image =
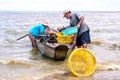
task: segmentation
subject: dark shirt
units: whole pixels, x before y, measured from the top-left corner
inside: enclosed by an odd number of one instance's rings
[[[82,18],[81,14],[78,18],[78,15],[75,13],[73,13],[71,18],[70,19],[70,26],[67,26],[64,28],[77,26],[78,22],[79,23],[81,16]],[[80,27],[79,32],[78,32],[80,36],[83,32],[90,30],[89,29],[89,27],[85,22],[84,20]]]

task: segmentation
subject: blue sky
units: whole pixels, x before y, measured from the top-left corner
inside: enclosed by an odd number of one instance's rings
[[[75,11],[120,11],[120,0],[0,0],[0,10],[5,10],[20,11],[62,11],[66,9],[69,9]]]

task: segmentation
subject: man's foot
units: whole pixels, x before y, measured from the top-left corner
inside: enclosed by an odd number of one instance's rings
[[[83,48],[87,48],[87,44],[85,44],[87,43],[83,44],[82,48],[83,46]]]

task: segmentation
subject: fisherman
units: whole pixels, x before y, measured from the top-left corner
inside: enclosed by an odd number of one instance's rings
[[[64,13],[64,17],[68,19],[70,19],[70,25],[65,27],[64,26],[58,27],[58,30],[61,31],[61,30],[66,28],[71,27],[77,26],[78,28],[78,32],[79,33],[75,34],[73,41],[73,47],[74,49],[76,45],[79,49],[81,47],[82,48],[87,48],[87,44],[89,44],[91,42],[90,37],[90,32],[89,34],[90,29],[88,25],[86,24],[84,20],[84,16],[81,16],[77,17],[79,16],[75,13],[73,13],[69,10],[65,10]]]
[[[33,26],[29,31],[29,35],[28,33],[31,43],[32,43],[32,47],[36,48],[37,47],[36,40],[37,39],[40,37],[38,36],[44,33],[46,34],[50,34],[50,30],[48,22],[42,22],[44,23]]]

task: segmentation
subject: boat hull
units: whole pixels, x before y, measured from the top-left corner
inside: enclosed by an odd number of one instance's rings
[[[41,42],[38,40],[37,41],[37,45],[40,51],[40,53],[46,56],[55,60],[64,60],[67,56],[68,51],[69,49],[68,45],[61,44],[55,43]]]

